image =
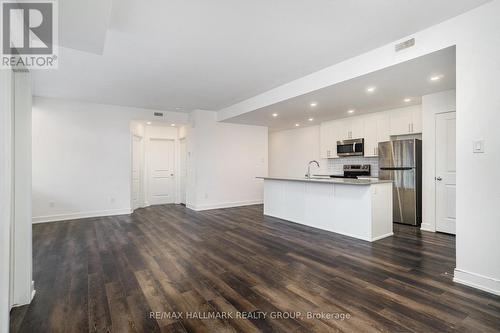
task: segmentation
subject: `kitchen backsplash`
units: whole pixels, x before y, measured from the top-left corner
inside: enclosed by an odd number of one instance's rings
[[[371,164],[371,176],[378,177],[378,173],[379,169],[378,164],[378,157],[347,157],[343,158],[328,159],[327,162],[328,168],[327,173],[332,174],[343,174],[343,165],[348,164]]]

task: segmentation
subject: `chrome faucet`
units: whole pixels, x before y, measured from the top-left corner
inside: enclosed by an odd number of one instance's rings
[[[319,169],[319,166],[320,168],[319,162],[315,161],[317,160],[313,160],[308,163],[307,174],[304,176],[307,178],[311,178],[311,174],[310,171],[311,164],[315,163]]]

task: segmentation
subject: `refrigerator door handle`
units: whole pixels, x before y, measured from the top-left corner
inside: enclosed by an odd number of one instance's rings
[[[411,167],[380,167],[380,170],[412,170],[415,168]]]

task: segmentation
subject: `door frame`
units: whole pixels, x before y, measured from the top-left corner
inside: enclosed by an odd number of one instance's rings
[[[437,118],[442,115],[450,114],[454,113],[456,118],[456,110],[451,111],[439,112],[434,114],[434,139],[435,137],[434,144],[434,164],[433,168],[434,178],[434,229],[435,232],[443,232],[438,230],[438,208],[437,204],[438,198],[438,193],[436,177],[437,177],[437,143],[438,145],[437,138]],[[455,204],[456,207],[456,201]],[[456,236],[456,231],[455,234]]]
[[[130,203],[132,213],[135,209],[144,207],[146,206],[145,202],[144,187],[145,174],[144,170],[145,164],[145,151],[144,136],[132,133],[131,134],[131,152],[130,156],[131,158],[130,162],[131,167],[130,172],[130,192],[131,190]],[[133,165],[134,151],[133,153],[134,145],[134,138],[140,138],[141,142],[140,161],[140,184],[139,203],[138,207],[134,207],[133,198]]]
[[[178,157],[179,155],[178,162],[178,173],[177,171],[179,186],[178,197],[176,201],[177,202],[181,204],[187,205],[187,171],[188,167],[187,162],[187,142],[186,137],[183,137],[178,139],[178,151],[179,149]],[[184,164],[185,168],[184,191],[184,199],[182,196],[182,192],[181,190],[182,186],[181,181],[182,177],[181,173],[183,172],[181,165],[182,161],[182,147],[184,143],[185,152],[185,156]]]
[[[12,305],[13,285],[13,281],[12,277],[14,266],[12,249],[13,239],[13,142],[13,72],[10,70],[0,71],[0,100],[2,103],[0,109],[0,134],[2,146],[0,146],[0,221],[0,264],[0,305],[0,333],[8,332],[9,328],[9,313]]]

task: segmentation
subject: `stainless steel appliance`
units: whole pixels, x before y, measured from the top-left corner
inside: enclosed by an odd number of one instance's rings
[[[313,175],[316,177],[343,178],[351,178],[356,179],[361,176],[370,176],[371,172],[371,166],[368,164],[364,165],[344,165],[343,168],[343,174],[341,175],[330,174],[328,175],[322,174],[324,175]]]
[[[351,177],[366,176],[370,176],[371,171],[371,167],[368,163],[364,165],[344,165],[343,167],[344,177]]]
[[[401,140],[378,143],[379,161],[379,178],[383,180],[393,180],[393,221],[399,223],[414,225],[421,225],[422,206],[421,201],[422,191],[422,144],[421,140],[415,139]]]
[[[347,140],[337,141],[337,154],[339,157],[354,156],[364,156],[364,139],[351,139]]]

